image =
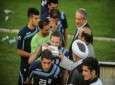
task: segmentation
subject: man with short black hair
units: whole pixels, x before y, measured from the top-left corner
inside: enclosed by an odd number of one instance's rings
[[[29,63],[31,64],[36,58],[40,59],[40,56],[39,56],[42,50],[43,51],[44,49],[48,49],[54,52],[55,51],[56,51],[55,54],[58,55],[59,55],[59,51],[65,54],[68,52],[62,47],[61,46],[61,36],[60,32],[56,31],[52,33],[51,34],[49,43],[48,41],[43,44],[42,44],[36,48],[35,52],[33,52],[28,62]],[[60,61],[57,61],[59,62],[56,62],[58,65]],[[56,57],[60,59],[59,56],[56,56]],[[53,50],[52,48],[53,46],[54,48]],[[48,47],[50,46],[51,48]],[[56,54],[56,52],[57,52],[57,53]]]
[[[51,50],[53,56],[55,56],[53,61],[54,63],[55,64],[59,66],[61,61],[60,54],[61,53],[63,55],[68,57],[68,51],[62,47],[61,46],[61,36],[60,32],[56,31],[52,33],[50,38],[50,42],[47,43],[43,45],[40,46],[42,47],[38,47],[35,52],[35,53],[32,54],[28,62],[31,64],[34,60],[35,62],[35,59],[39,58],[40,60],[41,56],[38,55],[42,52],[40,51],[43,51],[44,49],[48,49]],[[60,74],[62,75],[60,75],[62,79],[62,84],[63,82],[63,73]]]
[[[36,49],[37,48],[41,46],[43,44],[49,41],[50,39],[51,31],[50,33],[49,27],[49,23],[48,19],[44,19],[46,20],[40,20],[38,26],[39,24],[39,29],[41,30],[37,33],[35,35],[32,39],[31,44],[31,53],[34,53]]]
[[[31,85],[61,85],[60,82],[59,73],[60,75],[60,68],[55,64],[53,64],[53,56],[50,50],[47,49],[41,52],[41,60],[40,61],[36,61],[32,63],[31,67],[31,71],[30,80],[34,80],[32,82],[33,84]]]
[[[28,59],[30,57],[31,53],[31,48],[30,43],[33,36],[39,31],[38,29],[39,15],[39,11],[35,8],[29,8],[27,14],[28,18],[28,22],[27,26],[23,27],[19,32],[18,34],[17,49],[17,53],[20,57],[21,58],[20,67],[19,81],[18,85],[25,85],[26,80],[27,80],[29,75],[28,68],[29,68]]]
[[[57,18],[57,23],[56,21],[57,25],[57,29],[59,29],[59,32],[62,34],[63,38],[63,47],[66,47],[67,45],[67,38],[68,40],[67,35],[67,30],[68,26],[66,16],[64,12],[63,11],[59,11],[59,14]],[[41,20],[45,20],[43,19],[48,18],[50,19],[51,18],[50,15],[51,11],[56,9],[57,11],[58,7],[58,3],[59,5],[58,0],[44,0],[46,1],[43,0],[44,3],[47,2],[45,6],[43,6],[41,6],[45,9],[45,7],[46,7],[46,10],[45,10],[41,9],[42,13],[41,11]],[[46,6],[47,5],[47,8]],[[55,22],[54,21],[54,23],[55,23]]]
[[[99,77],[100,77],[100,66],[97,59],[92,57],[87,57],[87,58],[83,60],[82,73],[85,83],[84,81],[85,84],[86,82],[90,85],[103,85],[102,82]]]
[[[57,9],[58,5],[58,0],[41,0],[41,20],[43,20],[48,17],[50,12],[49,11],[53,9]]]
[[[74,70],[73,75],[69,77],[71,77],[71,80],[68,81],[70,81],[69,84],[72,85],[70,84],[75,85],[103,85],[101,79],[99,78],[100,76],[100,66],[96,58],[95,58],[91,56],[92,57],[88,57],[83,60],[82,65],[82,72],[79,72],[78,69]]]

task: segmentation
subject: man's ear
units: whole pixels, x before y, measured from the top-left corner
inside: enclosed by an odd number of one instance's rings
[[[92,77],[95,78],[96,74],[96,72],[97,71],[93,70],[91,72]]]

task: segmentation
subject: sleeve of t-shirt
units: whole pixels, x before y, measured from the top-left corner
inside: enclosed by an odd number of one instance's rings
[[[66,16],[63,11],[62,13],[61,11],[61,21],[64,28],[64,29],[68,28],[68,25]]]
[[[17,49],[22,49],[23,45],[24,34],[23,34],[21,30],[18,34],[17,39]]]
[[[38,67],[39,61],[34,61],[30,66],[30,71],[32,71]]]
[[[75,84],[82,85],[84,84],[80,84],[83,82],[83,78],[81,74],[79,73],[77,69],[74,69],[70,75],[69,79],[68,80],[68,84],[77,85]]]
[[[47,0],[41,0],[41,12],[40,19],[43,20],[48,16],[48,9]]]
[[[37,47],[36,39],[36,35],[35,34],[31,41],[31,53],[35,52],[35,51]]]

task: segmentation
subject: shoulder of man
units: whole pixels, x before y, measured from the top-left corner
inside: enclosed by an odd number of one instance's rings
[[[19,40],[24,39],[22,38],[26,35],[27,29],[27,27],[25,26],[21,28],[18,33],[17,40]]]
[[[32,71],[40,67],[40,61],[34,61],[30,66],[30,70]]]
[[[60,19],[64,20],[66,17],[65,13],[63,12],[65,11],[59,11],[60,13]]]
[[[88,24],[90,23],[86,23],[86,25],[84,25],[84,27],[88,28],[92,27]]]
[[[98,78],[96,82],[91,83],[90,85],[103,85],[101,79]]]
[[[28,27],[26,26],[23,27],[19,30],[18,35],[22,35],[25,36],[28,31]]]

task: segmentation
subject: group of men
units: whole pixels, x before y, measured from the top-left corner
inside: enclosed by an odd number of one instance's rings
[[[28,24],[20,30],[18,34],[17,47],[17,53],[20,57],[21,58],[20,65],[19,80],[18,85],[102,85],[102,83],[99,77],[100,73],[100,71],[99,64],[95,57],[95,54],[93,48],[93,37],[92,32],[89,25],[87,21],[87,14],[85,9],[81,8],[76,11],[75,16],[75,21],[77,29],[75,29],[75,33],[69,49],[70,50],[65,49],[67,48],[67,40],[68,42],[67,35],[67,30],[68,26],[66,17],[64,13],[58,9],[58,0],[41,0],[41,10],[40,14],[39,11],[35,8],[29,8],[27,13],[28,19]]]

